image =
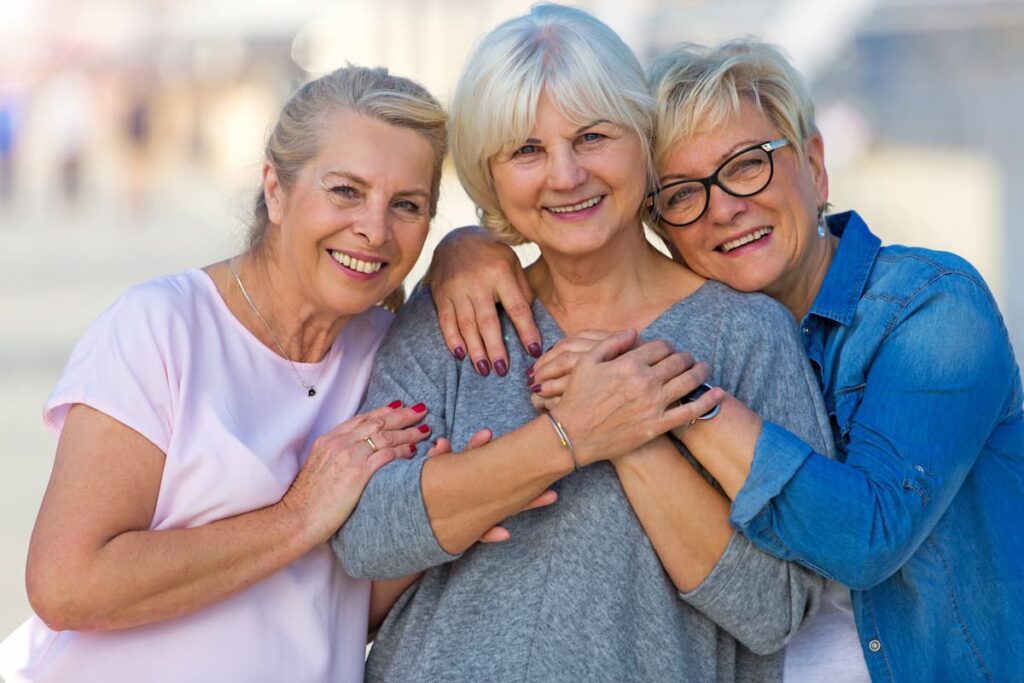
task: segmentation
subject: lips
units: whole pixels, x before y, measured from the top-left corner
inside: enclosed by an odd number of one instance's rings
[[[727,253],[743,246],[759,240],[772,233],[773,229],[770,227],[762,227],[733,239],[725,242],[715,249],[723,253]]]
[[[545,207],[547,210],[557,214],[571,213],[584,210],[595,206],[601,202],[605,196],[599,195],[582,201],[578,203],[570,205],[555,207],[553,206]]]
[[[362,260],[339,251],[334,250],[330,250],[329,253],[339,264],[354,271],[366,274],[373,274],[379,272],[385,264],[383,261],[369,260]]]

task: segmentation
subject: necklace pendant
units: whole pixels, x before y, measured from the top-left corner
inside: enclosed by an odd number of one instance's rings
[[[316,395],[316,391],[315,387],[310,387],[308,391],[308,397],[313,397]]]

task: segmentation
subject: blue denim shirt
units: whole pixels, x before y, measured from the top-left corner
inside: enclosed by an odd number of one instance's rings
[[[837,446],[837,460],[828,459],[776,424],[766,423],[756,447],[750,476],[734,501],[731,522],[765,551],[798,562],[851,587],[856,625],[873,681],[1012,681],[1024,677],[1024,423],[1020,374],[1001,316],[982,278],[966,261],[952,254],[880,243],[856,213],[832,216],[829,228],[842,238],[818,296],[801,324],[806,350],[822,386]]]

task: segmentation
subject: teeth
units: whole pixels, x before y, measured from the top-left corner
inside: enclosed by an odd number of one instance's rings
[[[602,198],[601,196],[597,196],[574,205],[565,207],[548,207],[549,210],[555,213],[566,213],[584,210],[593,206],[600,202]]]
[[[350,269],[363,273],[370,274],[378,272],[383,266],[383,262],[370,262],[360,260],[338,251],[331,251],[330,254],[340,264]]]
[[[723,252],[728,252],[749,243],[757,240],[772,232],[772,228],[765,227],[731,241],[722,244],[720,248]]]

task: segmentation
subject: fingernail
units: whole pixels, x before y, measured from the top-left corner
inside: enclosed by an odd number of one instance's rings
[[[541,345],[537,342],[533,342],[527,346],[528,352],[532,357],[537,358],[542,355],[542,350]]]
[[[490,365],[488,361],[484,360],[481,360],[476,362],[475,366],[479,374],[483,376],[488,376],[490,371]]]
[[[541,385],[542,384],[538,383],[531,386],[530,389],[533,393],[539,393],[541,390]]]
[[[420,402],[412,406],[412,410],[417,413],[422,413],[426,411],[426,407],[424,403]]]
[[[403,406],[402,401],[398,400],[396,400],[388,404],[388,407],[392,409],[397,409]]]
[[[534,373],[534,365],[532,364],[526,368],[526,373],[527,377],[532,377]]]
[[[466,354],[465,350],[460,346],[459,346],[454,349],[453,354],[457,360],[461,361],[465,359]]]
[[[503,377],[507,374],[508,368],[507,362],[503,359],[497,359],[494,364],[494,368],[497,374]]]
[[[417,426],[418,431],[425,434],[430,432],[430,426],[425,424],[421,424]]]
[[[415,445],[410,444],[408,447],[409,447],[409,450],[410,454],[414,454],[416,451],[417,450]]]

